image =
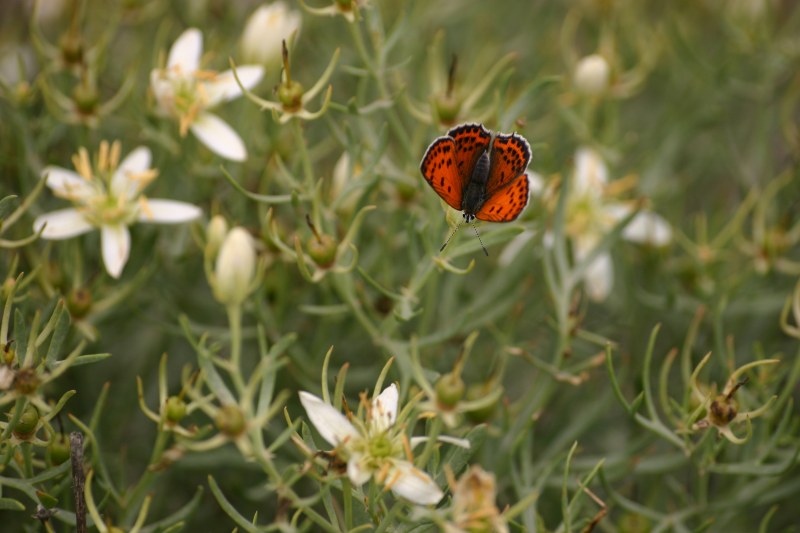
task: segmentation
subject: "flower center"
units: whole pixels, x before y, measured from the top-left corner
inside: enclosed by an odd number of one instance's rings
[[[384,459],[393,455],[393,446],[392,442],[384,432],[371,438],[369,444],[369,452],[371,456],[377,459]]]
[[[140,193],[148,183],[157,176],[157,172],[150,169],[134,175],[128,175],[119,183],[114,182],[115,175],[119,172],[120,143],[117,141],[110,145],[107,141],[102,141],[93,165],[90,161],[88,153],[83,147],[72,159],[77,172],[89,185],[92,193],[70,195],[66,197],[76,205],[76,209],[85,217],[88,222],[97,227],[122,224],[128,225],[136,219],[140,209],[146,208],[146,200]]]

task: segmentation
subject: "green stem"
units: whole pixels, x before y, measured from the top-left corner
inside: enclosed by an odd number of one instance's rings
[[[291,120],[292,129],[296,139],[296,143],[300,154],[300,161],[303,169],[304,185],[306,189],[305,193],[312,196],[314,189],[314,183],[313,168],[305,138],[300,120]]]
[[[240,305],[232,305],[227,307],[228,316],[230,328],[230,360],[231,364],[229,372],[236,388],[238,393],[242,393],[246,387],[242,377],[241,360],[242,334],[241,324],[242,316]]]
[[[131,525],[137,516],[140,504],[144,499],[151,488],[156,471],[151,468],[160,462],[168,441],[169,432],[164,430],[162,421],[162,427],[159,428],[148,465],[136,485],[125,499],[125,512],[121,523],[127,525]]]
[[[358,53],[367,70],[375,80],[381,99],[389,99],[389,92],[382,75],[383,69],[379,69],[367,51],[359,24],[349,24],[348,26]],[[393,107],[387,110],[389,124],[395,134],[407,156],[411,159],[414,159],[414,151],[412,147],[406,131],[401,121]]]

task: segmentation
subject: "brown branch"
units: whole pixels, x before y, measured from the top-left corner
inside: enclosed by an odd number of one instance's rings
[[[73,493],[75,501],[76,533],[88,533],[86,517],[86,504],[84,492],[85,484],[83,436],[80,432],[70,432],[70,439],[71,461],[73,486]]]

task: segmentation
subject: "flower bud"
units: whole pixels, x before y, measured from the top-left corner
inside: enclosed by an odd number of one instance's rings
[[[27,403],[21,415],[13,429],[13,433],[17,438],[25,440],[31,437],[36,431],[40,418],[39,412],[33,404]]]
[[[186,416],[187,408],[186,404],[179,396],[171,396],[167,399],[166,406],[166,420],[173,424],[177,423]]]
[[[57,434],[51,441],[47,448],[47,455],[49,463],[53,465],[59,465],[70,459],[71,452],[69,438],[63,434]]]
[[[224,217],[220,215],[215,215],[210,221],[207,227],[206,232],[207,243],[206,244],[206,252],[209,257],[214,257],[219,250],[228,232],[228,224]]]
[[[26,395],[34,393],[38,389],[40,382],[39,377],[34,369],[30,368],[21,368],[16,374],[14,384],[15,389],[18,393]]]
[[[80,83],[72,90],[72,96],[76,109],[80,115],[94,115],[97,111],[99,103],[99,96],[95,87],[87,83]]]
[[[268,64],[280,62],[281,54],[281,41],[290,39],[292,35],[299,30],[301,20],[298,11],[290,10],[284,2],[278,1],[270,4],[264,4],[254,11],[247,21],[240,43],[242,54],[242,60],[246,63]]]
[[[307,246],[308,254],[317,265],[323,268],[329,267],[336,261],[337,247],[337,243],[330,235],[324,234],[317,235],[312,235],[307,242]]]
[[[359,197],[359,191],[352,189],[346,191],[347,186],[350,182],[359,178],[362,171],[360,164],[354,163],[351,168],[349,153],[344,152],[334,166],[330,191],[330,195],[331,201],[338,201],[337,209],[342,213],[349,214],[354,210]]]
[[[712,424],[718,427],[725,427],[736,417],[738,410],[737,402],[730,397],[725,395],[718,395],[710,404],[708,416]]]
[[[442,405],[448,407],[453,407],[463,398],[465,391],[465,383],[458,374],[451,372],[444,375],[436,382],[435,387],[437,401]]]
[[[604,57],[598,54],[592,54],[581,59],[575,67],[574,76],[574,84],[579,93],[589,96],[598,96],[603,94],[608,89],[610,80],[610,66]]]
[[[221,408],[215,417],[215,423],[220,432],[229,437],[235,438],[241,435],[246,430],[246,421],[242,412],[238,406],[234,405],[226,405]]]
[[[84,46],[81,37],[72,32],[68,32],[60,39],[60,49],[62,58],[67,65],[78,65],[84,62]]]
[[[68,310],[71,316],[77,319],[84,318],[89,312],[92,306],[93,301],[91,292],[85,288],[78,288],[70,291],[67,297],[66,304]]]
[[[226,305],[240,305],[250,293],[256,270],[256,255],[252,238],[247,231],[240,227],[235,227],[227,234],[217,257],[215,272],[214,293],[217,300]]]
[[[293,112],[300,110],[302,107],[302,97],[304,93],[303,87],[299,82],[293,81],[286,81],[279,86],[278,91],[278,98],[283,107],[284,111]]]
[[[452,126],[456,121],[460,113],[462,104],[461,100],[455,98],[451,95],[440,95],[434,99],[434,109],[435,107],[437,117],[440,123],[446,126]]]

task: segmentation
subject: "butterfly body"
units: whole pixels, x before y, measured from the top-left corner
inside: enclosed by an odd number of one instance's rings
[[[445,135],[434,140],[425,153],[420,166],[424,178],[440,197],[451,207],[462,211],[465,221],[480,220],[498,222],[508,222],[517,218],[527,205],[529,193],[529,180],[525,173],[531,156],[530,148],[526,140],[516,133],[508,134],[497,133],[493,135],[480,124],[468,123],[453,128]]]
[[[462,196],[462,201],[461,208],[464,218],[468,222],[474,219],[486,200],[486,187],[489,175],[490,163],[488,153],[484,152],[479,157],[475,165]]]

